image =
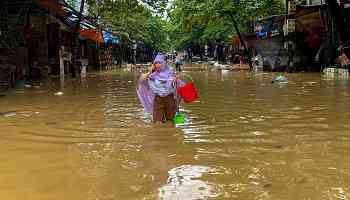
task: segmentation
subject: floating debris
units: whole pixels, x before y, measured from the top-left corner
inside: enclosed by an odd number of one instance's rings
[[[0,112],[0,116],[5,117],[13,117],[17,116],[17,112],[15,111],[11,111],[7,112]]]
[[[65,93],[61,92],[57,92],[55,93],[54,94],[54,95],[59,96],[63,95]]]
[[[278,82],[279,83],[287,83],[288,81],[288,80],[285,76],[281,75],[278,75],[278,76],[274,78],[271,82],[272,83]]]

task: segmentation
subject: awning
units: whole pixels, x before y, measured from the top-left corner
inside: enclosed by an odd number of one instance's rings
[[[83,29],[81,30],[80,31],[80,36],[86,39],[88,39],[92,40],[96,42],[103,43],[104,41],[102,34],[95,29]]]
[[[57,1],[51,0],[37,0],[33,1],[35,2],[42,8],[46,9],[48,11],[64,17],[68,15],[67,14],[60,4],[57,3]]]

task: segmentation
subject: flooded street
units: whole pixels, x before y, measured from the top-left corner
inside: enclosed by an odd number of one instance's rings
[[[290,82],[270,84],[271,80],[276,74],[223,71],[189,70],[183,72],[192,76],[195,82],[200,98],[195,104],[182,104],[181,108],[188,118],[186,125],[176,128],[153,124],[145,114],[137,98],[136,89],[139,72],[123,70],[119,71],[89,74],[86,80],[66,80],[64,89],[60,90],[60,82],[47,81],[41,87],[13,90],[5,97],[0,98],[0,112],[11,112],[0,116],[0,199],[9,200],[23,199],[28,200],[143,200],[159,199],[170,200],[224,199],[251,200],[289,200],[350,199],[350,115],[348,111],[350,99],[350,81],[346,79],[325,77],[318,73],[312,74],[286,74]],[[62,95],[53,95],[61,90]]]

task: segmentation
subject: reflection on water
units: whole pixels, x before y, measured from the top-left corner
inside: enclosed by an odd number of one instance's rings
[[[179,200],[177,199],[189,200],[206,199],[210,197],[216,197],[215,192],[210,184],[205,182],[199,179],[205,174],[213,171],[211,168],[203,166],[198,166],[184,165],[186,166],[181,166],[170,170],[168,179],[167,184],[161,187],[159,194],[160,199],[169,200]]]
[[[193,77],[200,96],[195,104],[181,104],[181,111],[187,115],[187,122],[177,128],[154,125],[143,111],[138,101],[135,89],[140,72],[123,70],[91,74],[82,80],[66,79],[63,88],[59,80],[49,80],[36,87],[13,90],[5,97],[0,98],[0,172],[0,198],[8,200],[23,199],[33,200],[42,199],[58,200],[65,199],[79,200],[150,199],[267,199],[271,200],[320,199],[350,199],[350,131],[348,105],[350,101],[350,81],[345,77],[315,74],[287,74],[288,84],[270,84],[276,74],[205,70],[194,69],[185,72]],[[62,91],[61,95],[54,94]]]

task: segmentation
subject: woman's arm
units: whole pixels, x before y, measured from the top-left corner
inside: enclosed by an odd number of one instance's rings
[[[143,81],[148,80],[150,75],[154,72],[155,68],[154,64],[153,66],[152,64],[151,70],[148,72],[142,75],[141,74],[140,80]]]

